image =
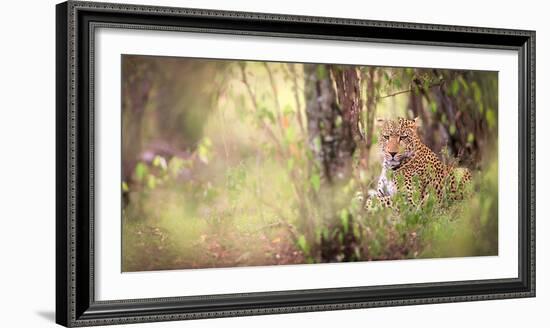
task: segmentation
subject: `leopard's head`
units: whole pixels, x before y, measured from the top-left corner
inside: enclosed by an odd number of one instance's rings
[[[417,132],[417,127],[419,122],[418,118],[411,120],[403,118],[399,118],[395,120],[377,119],[377,125],[379,128],[380,133],[379,140],[383,156],[383,163],[384,167],[395,170],[402,166],[414,156],[419,144],[419,138]]]

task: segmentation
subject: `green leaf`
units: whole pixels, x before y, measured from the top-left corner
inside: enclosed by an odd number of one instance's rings
[[[128,192],[129,190],[128,184],[127,183],[123,181],[122,184],[122,188],[123,192]]]
[[[349,214],[347,210],[348,209],[342,209],[340,213],[340,217],[344,232],[345,233],[347,233],[349,229]]]
[[[199,145],[198,153],[199,155],[200,160],[205,163],[208,163],[208,149],[203,145]]]
[[[208,137],[204,137],[198,147],[198,151],[199,159],[206,164],[210,163],[209,162],[210,156],[210,151],[212,143]]]
[[[460,86],[459,81],[455,79],[452,83],[451,86],[451,93],[454,97],[455,96],[458,94]]]
[[[303,252],[305,255],[309,254],[310,248],[309,250],[309,246],[304,235],[300,235],[297,241],[297,243],[299,247]]]
[[[460,83],[462,88],[467,92],[469,91],[469,87],[467,82],[466,82],[462,76],[461,77],[460,75],[458,79]]]
[[[276,119],[275,118],[274,114],[270,111],[264,106],[262,106],[259,110],[258,117],[261,119],[267,118],[270,123],[273,124],[274,124]]]
[[[286,116],[288,116],[294,113],[294,110],[292,106],[288,104],[287,104],[284,106],[283,113]]]
[[[136,167],[134,172],[136,179],[140,182],[142,182],[144,178],[148,173],[148,169],[146,165],[144,163],[140,162],[136,165]]]
[[[164,170],[168,169],[167,168],[167,164],[166,160],[162,157],[158,155],[153,159],[153,166],[158,167],[159,167]]]
[[[285,130],[285,141],[289,143],[293,143],[296,138],[296,133],[295,129],[291,126]]]
[[[159,157],[158,155],[154,157],[153,162],[153,166],[158,167],[160,164],[160,155]]]
[[[437,109],[437,106],[435,102],[430,102],[430,111],[431,109],[432,113],[436,113]]]
[[[453,123],[452,125],[450,125],[449,129],[449,133],[453,136],[455,135],[456,131],[456,127]]]
[[[156,180],[155,176],[151,175],[148,175],[147,184],[147,185],[150,189],[154,189],[156,186]]]
[[[320,80],[327,78],[328,74],[327,70],[324,65],[318,65],[317,68],[317,78]]]
[[[335,125],[337,128],[341,127],[343,121],[341,116],[340,115],[336,117],[335,121]]]
[[[423,82],[423,89],[428,93],[429,93],[430,85],[430,81],[427,79],[426,78]]]
[[[402,87],[402,83],[400,79],[399,78],[395,78],[393,81],[394,85],[395,85],[396,89],[401,89]]]
[[[473,90],[474,94],[474,98],[476,102],[477,103],[481,103],[481,90],[477,82],[473,81],[475,82],[472,82],[471,86]]]
[[[445,113],[442,113],[441,116],[441,122],[446,125],[448,122],[447,117]]]
[[[474,134],[470,132],[469,134],[468,132],[467,141],[469,143],[473,143],[475,139],[475,138]]]
[[[320,178],[319,174],[313,174],[310,178],[310,182],[313,188],[316,192],[318,192],[320,188]]]

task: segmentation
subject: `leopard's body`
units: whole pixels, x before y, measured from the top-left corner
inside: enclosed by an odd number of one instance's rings
[[[396,120],[380,120],[376,123],[380,128],[380,144],[383,157],[382,171],[378,181],[376,195],[384,206],[392,207],[392,199],[395,194],[400,191],[405,193],[409,202],[416,205],[413,196],[416,190],[423,201],[431,190],[440,201],[444,197],[447,185],[454,198],[459,198],[463,196],[464,187],[471,179],[471,172],[465,168],[458,168],[444,164],[432,150],[421,141],[417,133],[417,120],[411,120],[400,118]]]

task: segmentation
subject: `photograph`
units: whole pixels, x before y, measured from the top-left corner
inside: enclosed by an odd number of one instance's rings
[[[264,6],[217,3],[200,8],[168,3],[142,4],[69,0],[55,5],[55,122],[55,153],[35,144],[44,138],[29,137],[28,147],[14,137],[24,135],[17,121],[43,126],[46,119],[11,120],[10,144],[31,159],[22,161],[12,149],[5,163],[28,165],[23,174],[11,174],[20,190],[48,185],[42,181],[21,182],[31,171],[55,181],[55,323],[68,327],[139,324],[179,325],[168,321],[206,319],[238,325],[248,319],[252,326],[281,326],[281,320],[319,319],[317,326],[334,326],[350,321],[393,326],[418,321],[430,327],[446,321],[450,310],[466,314],[452,322],[461,327],[482,319],[480,325],[521,325],[526,317],[536,318],[542,307],[535,277],[548,267],[537,265],[536,182],[536,58],[536,37],[544,11],[536,11],[539,22],[516,11],[494,16],[494,5],[454,6],[452,11],[403,3],[389,11],[375,4],[295,7],[269,2]],[[55,179],[42,168],[40,152],[55,154]],[[8,252],[35,266],[47,258],[32,253]],[[36,218],[43,218],[44,204],[26,201],[17,211],[38,210]],[[45,96],[29,97],[21,83],[12,83],[27,94],[13,100],[44,103]],[[42,78],[53,71],[51,57],[33,77]],[[327,316],[320,312],[342,310],[346,313]],[[41,285],[53,290],[51,276]],[[19,238],[24,227],[7,235]],[[38,83],[41,93],[52,83]],[[45,113],[43,105],[36,105],[37,113]],[[41,236],[47,228],[36,229]]]
[[[499,256],[498,168],[499,72],[417,67],[391,67],[329,63],[278,62],[121,54],[121,178],[122,272],[376,261]]]

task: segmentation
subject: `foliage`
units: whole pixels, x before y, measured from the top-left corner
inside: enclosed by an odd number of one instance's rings
[[[188,59],[175,60],[168,66],[176,71],[198,75],[191,91],[180,92],[165,81],[174,81],[178,88],[186,88],[192,79],[187,76],[181,80],[167,73],[161,58],[135,56],[127,64],[123,82],[129,86],[124,91],[123,120],[141,110],[133,100],[135,89],[145,81],[152,92],[143,103],[147,119],[132,120],[123,125],[123,145],[134,145],[131,152],[124,153],[126,164],[123,168],[123,271],[377,260],[463,256],[496,255],[498,247],[498,176],[495,147],[498,118],[494,90],[497,74],[439,70],[435,72],[409,69],[247,62],[225,62]],[[424,138],[436,127],[465,137],[449,140],[456,146],[440,147],[441,156],[445,163],[471,163],[470,168],[475,169],[471,196],[459,201],[449,199],[439,202],[430,197],[422,201],[422,206],[410,206],[403,194],[396,197],[397,212],[378,206],[371,213],[365,210],[357,194],[366,195],[375,185],[381,168],[375,130],[372,124],[374,116],[409,116],[420,107],[429,121],[422,129]],[[334,89],[332,118],[316,126],[317,131],[351,129],[339,134],[343,139],[349,137],[344,162],[349,164],[349,176],[334,184],[327,180],[327,169],[322,160],[330,135],[312,132],[312,119],[306,108],[317,99],[310,96],[307,72],[312,72],[314,79],[330,81],[324,85]],[[467,116],[479,130],[472,130],[460,119],[450,120],[440,103],[426,101],[443,95],[432,84],[441,84],[444,79],[444,94],[459,111],[454,114],[475,111]],[[356,94],[358,101],[348,102],[358,111],[357,124],[350,124],[345,112],[346,94],[341,88],[350,77],[361,91]],[[206,107],[206,112],[196,117],[190,113]],[[189,131],[189,123],[199,124]],[[457,149],[473,150],[459,154]],[[215,87],[209,86],[209,80],[215,81]],[[172,121],[159,124],[159,119]]]

